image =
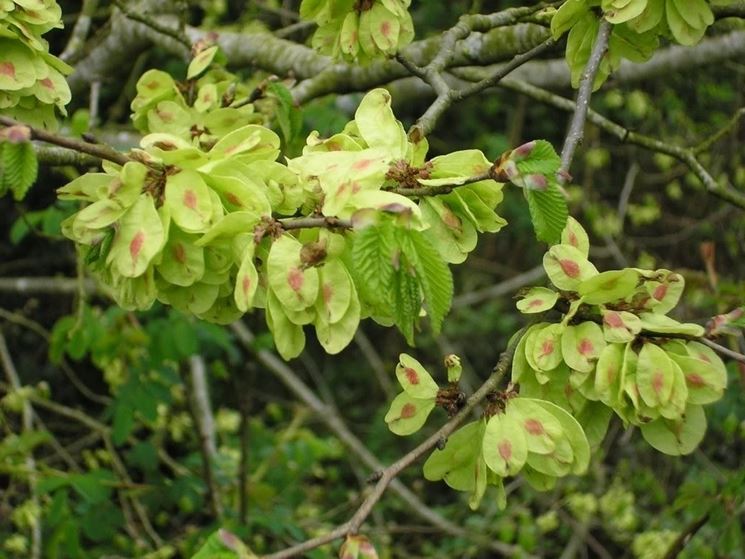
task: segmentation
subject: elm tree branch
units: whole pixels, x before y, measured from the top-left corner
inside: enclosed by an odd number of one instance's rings
[[[132,10],[124,0],[114,0],[114,3],[117,7],[127,18],[140,23],[167,37],[169,37],[183,46],[186,51],[181,53],[188,55],[191,51],[192,45],[188,38],[181,34],[179,30],[165,24],[154,17],[146,15],[137,11]]]
[[[607,20],[602,20],[599,26],[597,36],[588,61],[581,77],[576,100],[574,112],[561,154],[561,166],[559,172],[559,177],[568,177],[569,170],[576,149],[583,137],[589,104],[595,81],[600,65],[608,49],[612,26]]]
[[[275,375],[288,389],[317,415],[346,447],[370,469],[379,472],[385,467],[350,430],[344,421],[333,408],[323,403],[307,385],[280,359],[273,353],[266,350],[256,350],[253,345],[255,338],[251,331],[241,322],[235,322],[231,327],[234,333],[245,349],[254,354],[258,362]],[[461,537],[506,556],[513,556],[520,551],[513,546],[471,532],[444,518],[426,505],[399,480],[395,479],[390,482],[390,487],[412,510],[416,514],[443,532],[457,537]]]
[[[686,164],[690,169],[702,182],[709,193],[741,209],[745,209],[745,194],[729,186],[718,183],[696,157],[695,153],[696,149],[677,146],[627,129],[589,108],[586,116],[588,120],[623,143],[628,143],[640,146],[651,151],[669,155]],[[501,82],[500,86],[526,95],[539,101],[562,110],[574,111],[575,107],[574,103],[570,100],[546,90],[518,80],[506,79]]]
[[[7,127],[16,126],[22,126],[30,129],[31,139],[48,143],[106,160],[122,165],[128,162],[129,158],[124,154],[115,150],[107,145],[90,143],[85,141],[63,136],[33,127],[5,116],[0,116],[0,125]]]
[[[437,431],[415,448],[395,462],[380,472],[380,476],[373,490],[366,498],[350,520],[330,532],[279,552],[267,555],[263,559],[286,559],[297,556],[303,553],[340,538],[358,533],[360,528],[391,483],[402,471],[418,460],[431,450],[442,440],[451,435],[464,420],[468,418],[472,410],[485,399],[487,395],[498,387],[509,368],[521,333],[517,334],[500,357],[490,376],[482,385],[467,401],[463,408]]]
[[[555,41],[551,37],[526,52],[517,55],[508,63],[499,67],[495,73],[477,83],[472,84],[460,89],[452,89],[440,74],[430,76],[429,71],[424,71],[422,75],[414,73],[423,70],[409,63],[402,57],[398,58],[415,76],[424,78],[438,94],[436,99],[419,119],[412,129],[418,129],[420,134],[425,136],[431,132],[439,119],[450,106],[495,85],[506,76],[524,64],[538,56],[555,45]]]

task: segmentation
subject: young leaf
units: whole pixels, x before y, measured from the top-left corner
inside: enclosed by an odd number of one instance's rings
[[[524,189],[524,194],[527,199],[532,222],[538,240],[551,244],[559,242],[562,232],[565,227],[568,216],[568,209],[566,200],[556,184],[550,182],[544,191]]]
[[[438,334],[441,329],[443,320],[450,308],[453,294],[453,279],[449,268],[438,252],[421,232],[414,230],[402,230],[399,235],[399,241],[404,254],[414,269],[427,307],[434,334]]]

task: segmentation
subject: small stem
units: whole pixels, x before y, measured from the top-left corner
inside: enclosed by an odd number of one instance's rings
[[[562,163],[558,175],[563,178],[567,176],[577,147],[583,138],[585,123],[596,76],[603,58],[607,52],[612,26],[608,21],[602,20],[599,26],[597,37],[587,64],[582,75],[575,105],[576,107],[562,151],[561,156]]]
[[[28,128],[31,134],[31,139],[37,140],[67,148],[99,158],[123,165],[130,161],[128,157],[108,146],[100,144],[95,144],[75,139],[62,136],[40,129],[32,127],[28,125],[5,116],[0,116],[0,124],[7,127],[16,126],[22,126]]]

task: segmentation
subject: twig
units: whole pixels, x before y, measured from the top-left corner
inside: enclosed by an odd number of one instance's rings
[[[498,386],[510,366],[514,352],[520,337],[519,333],[500,357],[490,376],[484,383],[467,401],[463,408],[452,418],[422,443],[382,471],[378,482],[373,490],[367,497],[349,521],[341,525],[327,534],[307,541],[279,552],[267,555],[264,559],[288,559],[350,534],[356,534],[365,520],[370,514],[373,508],[382,497],[387,488],[399,473],[415,462],[436,446],[440,440],[445,439],[456,430],[459,425],[469,416],[471,411],[492,391]]]
[[[109,160],[122,166],[130,160],[127,156],[103,144],[95,144],[75,139],[62,136],[40,129],[32,127],[5,116],[0,116],[0,125],[9,127],[14,126],[22,126],[28,128],[31,134],[31,139],[37,140],[67,148],[83,153],[91,155],[100,159]]]
[[[545,270],[541,264],[529,270],[494,285],[481,289],[462,294],[454,298],[452,305],[453,309],[460,307],[470,306],[486,300],[494,299],[514,292],[523,287],[531,283],[541,280],[545,275]]]
[[[214,474],[213,467],[217,457],[217,447],[215,437],[214,417],[210,403],[207,376],[207,369],[204,359],[199,355],[194,355],[189,360],[190,378],[184,385],[190,389],[190,395],[192,414],[198,430],[198,435],[203,464],[203,475],[207,491],[207,498],[210,503],[213,515],[217,518],[222,517],[222,508],[217,481]]]
[[[609,22],[603,19],[600,24],[595,42],[580,81],[574,112],[561,154],[561,165],[558,175],[563,178],[568,177],[569,170],[577,147],[583,137],[585,123],[596,76],[603,58],[607,52],[612,26]]]
[[[387,397],[392,399],[395,395],[395,390],[388,371],[387,371],[380,355],[361,326],[355,333],[354,340],[367,360],[377,379],[383,392]]]
[[[10,385],[14,391],[22,390],[22,385],[7,345],[5,338],[0,328],[0,359]],[[40,510],[40,503],[37,491],[37,469],[33,451],[29,451],[26,457],[26,466],[28,470],[28,481],[31,499],[35,509]],[[42,533],[41,518],[35,515],[31,525],[32,541],[30,559],[41,559],[42,545]],[[22,409],[22,431],[26,434],[30,434],[33,430],[33,410],[28,400],[24,398]]]
[[[78,291],[78,280],[73,278],[51,277],[10,277],[6,278],[0,278],[0,292],[13,292],[24,295],[35,294],[67,294],[76,295]],[[98,290],[95,282],[91,280],[86,280],[85,287],[90,293],[94,293]]]
[[[707,512],[706,514],[689,524],[678,536],[672,544],[662,559],[675,559],[683,550],[688,543],[695,535],[709,520],[710,514]]]
[[[714,350],[714,351],[732,359],[740,362],[745,363],[745,355],[734,351],[719,344],[707,338],[693,338],[694,340],[704,344]]]
[[[586,119],[624,143],[631,143],[655,152],[667,154],[685,163],[704,185],[709,193],[740,208],[745,209],[745,194],[727,186],[720,185],[700,163],[694,153],[694,148],[687,148],[670,144],[629,130],[589,108]],[[547,104],[566,111],[574,111],[575,107],[574,103],[570,100],[543,89],[518,80],[506,79],[501,82],[500,86],[522,93]]]
[[[69,165],[81,168],[96,167],[100,166],[101,161],[100,158],[94,157],[87,154],[78,152],[68,148],[39,145],[35,143],[34,148],[39,162],[49,166],[65,166]]]
[[[124,0],[114,0],[114,3],[117,7],[127,18],[143,24],[157,32],[173,39],[185,47],[187,53],[191,52],[192,45],[188,38],[180,33],[178,29],[174,29],[163,24],[155,19],[142,14],[130,10]]]
[[[273,353],[266,350],[257,350],[252,346],[255,338],[249,329],[241,322],[235,322],[231,327],[241,344],[249,351],[255,355],[257,361],[269,371],[276,375],[279,380],[317,415],[346,447],[373,471],[382,471],[385,467],[350,430],[344,421],[331,407],[324,404],[302,380],[280,359]],[[417,515],[436,527],[442,532],[465,539],[506,556],[513,556],[518,553],[524,553],[519,548],[467,530],[440,515],[425,504],[399,480],[394,479],[390,484],[391,490],[399,496]]]
[[[81,11],[77,19],[67,44],[59,57],[64,61],[68,63],[74,63],[82,52],[91,27],[92,19],[99,4],[99,0],[83,0]]]
[[[353,226],[351,220],[338,218],[333,216],[309,216],[311,217],[285,218],[276,220],[279,225],[285,230],[293,230],[311,228],[346,229],[351,229]]]
[[[633,161],[629,167],[625,178],[624,183],[619,199],[617,213],[619,223],[622,231],[625,219],[628,209],[628,205],[640,168],[637,162]]]

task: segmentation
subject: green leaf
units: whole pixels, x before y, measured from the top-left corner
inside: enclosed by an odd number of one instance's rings
[[[276,113],[276,117],[286,144],[290,143],[300,133],[302,126],[302,114],[295,105],[291,94],[287,88],[282,82],[274,81],[269,84],[267,90],[278,100],[278,105]]]
[[[314,305],[319,291],[319,277],[317,268],[306,267],[301,256],[303,246],[299,241],[289,234],[285,234],[272,243],[267,261],[267,279],[280,304],[289,311],[299,312]]]
[[[565,228],[562,232],[560,244],[563,244],[572,246],[581,252],[585,258],[589,258],[589,249],[590,245],[588,236],[585,230],[577,220],[571,216],[568,216]]]
[[[378,226],[369,226],[356,233],[354,237],[352,249],[352,270],[355,275],[356,285],[361,295],[361,299],[378,312],[382,311],[386,314],[392,314],[392,307],[396,297],[393,292],[395,271],[393,266],[394,252],[396,245],[393,227],[389,224],[384,223]]]
[[[638,16],[644,11],[647,6],[648,0],[603,0],[601,6],[604,12],[605,19],[611,23],[618,24],[628,21]]]
[[[10,189],[16,201],[21,201],[36,180],[38,172],[38,163],[33,146],[30,142],[13,143],[9,142],[0,142],[0,188],[0,193]]]
[[[407,259],[414,269],[421,289],[431,322],[434,334],[439,334],[444,318],[450,309],[453,295],[453,279],[450,269],[438,252],[430,242],[421,232],[414,230],[401,230],[398,236],[402,250]]]
[[[552,244],[559,242],[569,214],[566,200],[556,184],[550,182],[545,191],[523,189],[528,205],[537,240]]]
[[[414,325],[419,316],[421,308],[421,297],[419,283],[414,275],[409,270],[408,262],[405,262],[405,257],[401,256],[399,268],[393,279],[395,300],[393,308],[393,315],[397,326],[410,346],[414,346]]]
[[[552,35],[555,40],[562,36],[565,32],[572,28],[581,17],[588,12],[590,8],[586,0],[566,0],[552,18],[551,23],[551,31]]]
[[[703,439],[706,429],[706,419],[703,408],[698,405],[691,404],[686,408],[683,420],[675,421],[661,418],[641,426],[641,431],[644,438],[651,446],[663,453],[673,456],[687,455],[693,452]]]
[[[653,313],[641,313],[639,316],[642,328],[645,331],[664,334],[678,334],[696,337],[701,337],[705,334],[705,330],[702,326],[691,323],[681,323],[671,318],[664,315]]]
[[[691,46],[699,42],[705,33],[707,27],[713,23],[714,19],[712,11],[705,0],[666,0],[666,10],[667,22],[671,32],[675,39],[682,45]]]

